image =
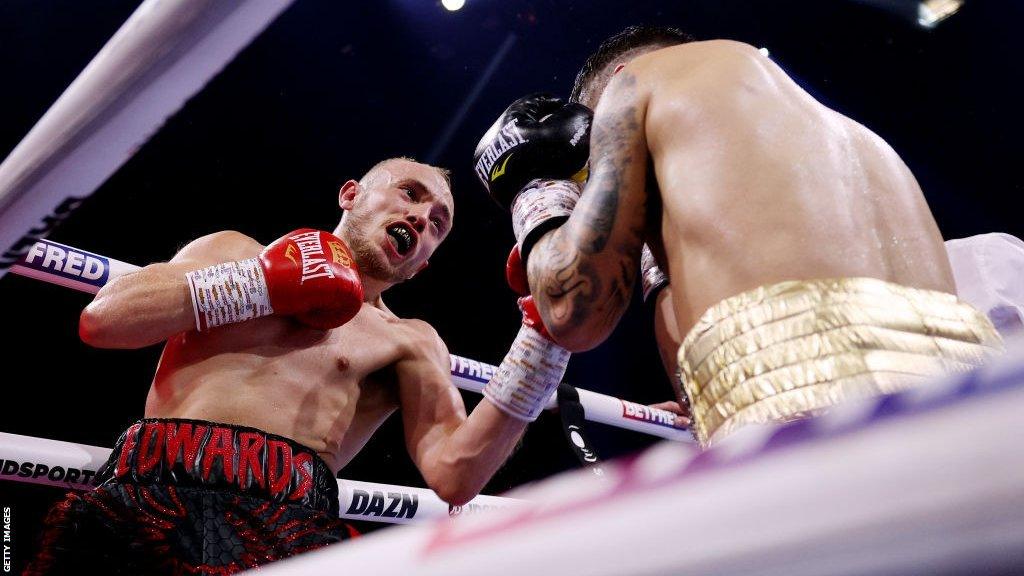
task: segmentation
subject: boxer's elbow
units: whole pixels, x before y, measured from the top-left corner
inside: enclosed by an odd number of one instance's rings
[[[440,499],[453,506],[461,506],[466,504],[478,495],[478,490],[473,490],[463,486],[459,486],[460,482],[457,480],[450,485],[439,485],[433,489]]]
[[[582,307],[579,299],[564,297],[560,299],[547,301],[539,309],[545,327],[555,342],[562,347],[574,353],[589,351],[604,342],[610,334],[614,325],[603,320],[608,315],[596,307]],[[615,315],[616,321],[621,314]]]
[[[611,332],[596,323],[589,323],[568,325],[568,323],[556,323],[548,327],[549,333],[558,345],[574,353],[585,352],[595,348],[606,340]]]
[[[103,338],[106,327],[102,313],[98,306],[93,301],[80,313],[78,329],[80,339],[82,342],[91,346],[98,347]]]
[[[187,286],[179,276],[177,269],[166,264],[153,264],[138,272],[115,279],[104,286],[89,305],[82,311],[79,321],[79,337],[85,344],[100,348],[137,349],[159,343],[175,335],[193,328],[195,323]]]
[[[136,349],[154,343],[154,340],[139,332],[136,320],[130,321],[131,317],[139,315],[136,310],[129,310],[124,302],[111,295],[106,295],[101,291],[97,296],[81,313],[79,319],[79,337],[82,342],[92,347],[114,349]]]
[[[119,347],[115,345],[117,339],[118,325],[109,308],[101,298],[97,298],[80,313],[78,329],[80,340],[84,343],[97,348],[108,348]]]
[[[478,495],[482,485],[474,480],[473,470],[466,469],[457,462],[440,462],[429,471],[423,471],[428,486],[435,492],[440,499],[451,505],[460,506],[468,502]]]
[[[587,282],[581,281],[571,290],[566,290],[562,286],[543,281],[531,284],[531,292],[545,328],[555,342],[571,352],[583,352],[595,348],[607,339],[624,312],[629,301],[630,292],[609,294],[583,289]]]

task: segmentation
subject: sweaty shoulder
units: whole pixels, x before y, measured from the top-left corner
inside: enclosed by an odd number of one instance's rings
[[[644,54],[632,60],[626,68],[632,71],[639,81],[649,86],[653,95],[671,95],[677,102],[683,100],[698,104],[709,96],[712,102],[720,102],[723,94],[736,94],[745,86],[749,88],[774,84],[779,68],[757,49],[749,44],[728,40],[712,40],[672,46]],[[731,88],[723,93],[722,88]]]
[[[759,109],[766,102],[775,100],[781,89],[792,84],[782,71],[767,57],[751,45],[729,40],[713,40],[678,45],[647,53],[631,61],[626,69],[632,68],[636,76],[649,87],[647,126],[648,144],[655,153],[668,142],[676,142],[680,136],[693,133],[680,127],[721,125],[721,118],[736,118],[754,108]]]
[[[767,60],[755,47],[743,43],[729,40],[713,40],[676,45],[645,53],[632,59],[611,78],[595,112],[600,113],[602,108],[615,108],[621,105],[645,100],[650,96],[669,93],[676,100],[685,100],[688,92],[696,96],[710,92],[701,88],[714,78],[720,80],[727,76],[734,78],[744,74],[759,73]]]
[[[745,43],[729,40],[711,40],[675,45],[646,53],[631,60],[628,66],[638,77],[660,78],[686,76],[715,70],[728,69],[745,65],[761,65],[766,58],[757,48]]]
[[[227,230],[217,232],[203,236],[189,243],[176,254],[172,261],[193,260],[206,260],[211,259],[219,261],[254,257],[263,249],[262,245],[251,237],[236,231]]]

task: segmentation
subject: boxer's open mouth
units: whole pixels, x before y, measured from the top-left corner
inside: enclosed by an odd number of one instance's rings
[[[415,245],[417,240],[417,234],[408,225],[401,222],[397,222],[387,227],[386,231],[392,240],[394,246],[397,253],[403,256],[409,253]]]

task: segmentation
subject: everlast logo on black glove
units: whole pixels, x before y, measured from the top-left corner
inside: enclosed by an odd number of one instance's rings
[[[506,209],[510,209],[516,197],[529,182],[535,179],[570,179],[586,166],[589,156],[589,142],[592,114],[588,108],[578,103],[570,103],[548,94],[535,94],[518,99],[512,103],[492,125],[481,139],[474,152],[474,167],[479,179],[498,204]]]
[[[528,141],[517,128],[518,119],[514,118],[502,126],[495,135],[485,136],[490,142],[476,163],[475,169],[482,181],[492,181],[504,174],[504,162],[493,174],[491,170],[498,158],[515,146]]]

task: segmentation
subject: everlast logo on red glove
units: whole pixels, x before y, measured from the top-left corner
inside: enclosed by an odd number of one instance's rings
[[[303,501],[313,487],[314,459],[312,452],[285,439],[250,429],[187,421],[143,421],[130,427],[119,442],[114,479],[120,479],[128,475],[136,481],[173,479],[176,484],[196,483],[219,487],[231,486],[246,492],[264,495],[276,501]]]
[[[321,240],[321,235],[319,231],[310,231],[288,237],[294,241],[300,252],[302,271],[301,283],[314,279],[323,277],[334,278],[334,272],[329,266]],[[335,262],[339,262],[337,255],[337,250],[332,250]],[[348,259],[349,263],[344,265],[349,266],[352,260]]]

